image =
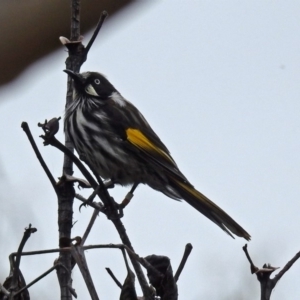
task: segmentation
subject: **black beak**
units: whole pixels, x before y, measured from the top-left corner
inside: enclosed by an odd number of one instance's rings
[[[73,79],[75,84],[80,86],[84,85],[84,81],[85,81],[83,77],[80,75],[82,74],[76,73],[71,70],[65,69],[67,70],[62,70],[66,73]]]

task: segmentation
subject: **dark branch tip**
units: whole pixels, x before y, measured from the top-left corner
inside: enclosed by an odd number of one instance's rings
[[[25,232],[27,233],[31,233],[29,234],[34,233],[38,230],[35,228],[31,226],[33,225],[29,224],[29,226],[25,228]]]
[[[191,243],[187,243],[186,245],[186,249],[191,251],[193,248],[192,244]]]
[[[24,131],[28,129],[28,123],[24,121],[21,123],[21,127]]]

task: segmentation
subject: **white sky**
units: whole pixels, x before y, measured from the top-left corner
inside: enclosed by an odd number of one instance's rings
[[[196,187],[225,210],[253,236],[248,248],[251,256],[258,266],[268,263],[281,268],[299,251],[299,230],[300,160],[299,156],[300,66],[300,1],[179,1],[164,0],[147,5],[146,1],[105,24],[89,55],[88,61],[83,65],[82,71],[98,71],[104,73],[122,94],[139,108],[169,149],[181,170]],[[25,227],[30,223],[39,229],[26,244],[25,251],[57,247],[57,208],[55,195],[20,126],[22,121],[27,121],[44,157],[56,178],[61,175],[62,155],[52,147],[42,147],[41,132],[36,123],[57,116],[63,116],[66,87],[66,75],[63,71],[66,52],[62,49],[30,68],[13,84],[1,89],[0,117],[1,139],[0,157],[1,173],[1,236],[0,251],[2,259],[0,283],[9,274],[8,255],[17,249]],[[259,298],[259,285],[254,275],[250,275],[248,263],[242,250],[245,240],[239,239],[233,240],[212,223],[184,202],[179,203],[145,186],[140,186],[125,213],[123,220],[136,252],[143,256],[154,254],[170,256],[175,271],[181,258],[185,244],[191,242],[194,248],[179,281],[179,298],[193,300],[201,299],[224,300],[228,299],[247,300]],[[126,273],[121,254],[116,250],[90,250],[86,254],[101,299],[118,299],[120,291],[103,268],[110,267],[121,282],[125,279]],[[300,267],[298,261],[276,286],[272,299],[299,299],[300,289],[298,282]],[[116,243],[120,241],[112,225],[101,214],[86,244]],[[53,265],[55,254],[44,257],[23,258],[21,268],[28,282]],[[59,292],[55,272],[29,290],[33,299],[57,299]],[[74,207],[74,236],[82,235],[92,212],[90,208],[77,211],[80,203],[76,201]],[[76,267],[74,271],[74,286],[80,299],[88,299],[87,291]],[[111,192],[118,202],[123,198],[129,189],[118,188]],[[84,42],[89,40],[90,34],[86,34]],[[62,139],[62,129],[58,136]]]

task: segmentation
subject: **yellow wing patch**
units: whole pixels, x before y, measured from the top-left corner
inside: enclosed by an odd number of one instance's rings
[[[139,148],[153,151],[161,155],[174,164],[174,162],[172,158],[164,151],[156,146],[140,131],[138,129],[128,128],[126,131],[127,136],[127,140],[131,143]]]

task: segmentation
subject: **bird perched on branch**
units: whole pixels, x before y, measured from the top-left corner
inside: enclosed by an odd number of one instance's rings
[[[84,155],[85,159],[101,177],[122,185],[136,185],[140,183],[146,184],[172,198],[178,200],[183,199],[230,235],[234,234],[250,241],[250,236],[246,231],[218,206],[197,190],[193,186],[180,171],[167,148],[150,126],[144,117],[134,105],[126,100],[104,76],[95,72],[75,73],[69,70],[64,71],[74,80],[73,102],[66,108],[64,126],[77,152]]]

